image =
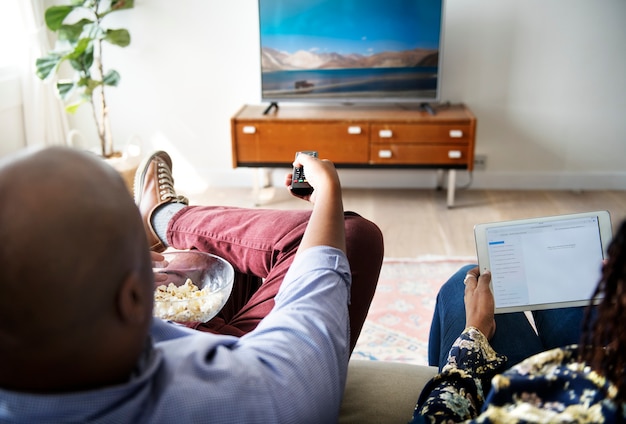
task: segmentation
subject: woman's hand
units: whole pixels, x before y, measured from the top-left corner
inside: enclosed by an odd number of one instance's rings
[[[464,298],[466,313],[466,327],[474,327],[478,329],[489,339],[493,337],[496,327],[494,315],[495,302],[490,287],[491,275],[488,271],[480,275],[478,267],[469,270],[464,281],[465,287]]]

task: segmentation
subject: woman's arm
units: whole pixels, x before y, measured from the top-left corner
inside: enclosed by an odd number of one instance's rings
[[[468,272],[464,281],[465,285],[464,299],[466,312],[466,328],[453,345],[448,356],[448,361],[440,374],[433,378],[423,390],[414,413],[414,423],[426,421],[437,422],[461,422],[475,417],[480,413],[484,400],[483,385],[504,366],[506,361],[505,357],[496,353],[489,344],[488,340],[495,333],[494,300],[489,286],[491,277],[489,273],[480,275],[477,267]]]

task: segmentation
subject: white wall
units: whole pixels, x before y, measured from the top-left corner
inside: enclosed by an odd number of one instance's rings
[[[491,186],[603,187],[626,188],[626,48],[626,26],[622,23],[626,13],[626,2],[618,0],[589,1],[585,0],[534,0],[521,2],[513,0],[451,1],[447,16],[446,51],[444,55],[444,88],[451,99],[465,101],[478,117],[477,152],[488,155],[488,173],[477,173],[477,185],[483,181]]]
[[[474,172],[474,187],[513,188],[603,188],[626,189],[626,68],[626,2],[622,0],[447,0],[443,72],[443,100],[466,103],[478,118],[476,153],[487,155],[487,170]],[[244,103],[260,104],[257,0],[178,0],[136,0],[134,9],[109,18],[117,25],[130,29],[133,43],[125,49],[110,47],[105,53],[106,64],[122,73],[121,85],[109,92],[113,130],[118,143],[137,133],[148,151],[160,147],[173,153],[176,178],[181,182],[203,186],[246,185],[252,180],[252,169],[231,169],[230,118]],[[346,186],[420,187],[434,184],[433,171],[393,170],[341,170]],[[74,125],[85,130],[92,121],[86,108],[74,120]],[[458,176],[459,184],[468,179],[467,175]]]

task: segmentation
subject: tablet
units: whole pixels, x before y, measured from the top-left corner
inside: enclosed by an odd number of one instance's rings
[[[491,270],[491,288],[494,295],[496,313],[503,313],[588,305],[601,276],[601,269],[612,234],[611,220],[607,210],[581,213],[474,225],[474,231],[480,272]]]

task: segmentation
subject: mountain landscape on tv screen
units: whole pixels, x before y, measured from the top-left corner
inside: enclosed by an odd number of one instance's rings
[[[262,72],[297,70],[373,68],[438,67],[438,50],[426,49],[416,49],[397,52],[392,51],[379,53],[368,56],[354,53],[345,55],[337,53],[317,53],[303,50],[290,54],[266,47],[261,48],[261,62]]]

